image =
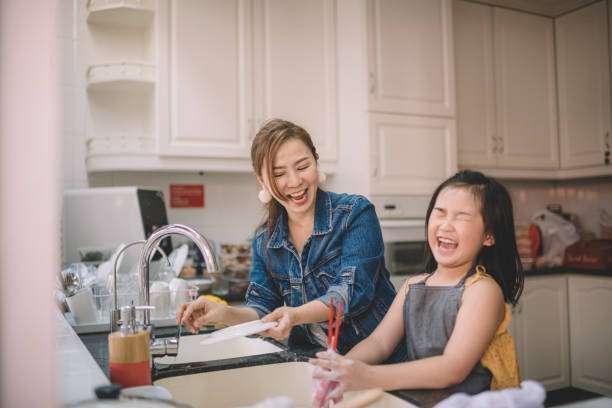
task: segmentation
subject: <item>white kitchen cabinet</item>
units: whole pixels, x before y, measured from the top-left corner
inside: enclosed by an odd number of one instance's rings
[[[296,0],[165,0],[121,1],[109,6],[98,1],[90,2],[90,7],[96,6],[96,16],[88,19],[89,41],[84,48],[90,57],[88,97],[90,108],[88,151],[88,171],[139,170],[192,170],[251,171],[250,150],[252,138],[265,120],[276,117],[291,120],[304,127],[313,136],[323,171],[334,172],[337,156],[336,1],[321,0],[304,2]]]
[[[440,182],[456,172],[456,144],[455,123],[454,119],[417,116],[370,113],[370,159],[373,171],[370,180],[370,190],[371,194],[391,195],[414,194],[431,194]]]
[[[237,0],[228,1],[170,0],[167,8],[168,58],[168,87],[162,92],[168,96],[162,99],[162,117],[159,123],[159,155],[164,156],[190,156],[249,160],[252,137],[266,119],[278,117],[294,121],[305,128],[312,136],[323,161],[333,161],[336,157],[336,94],[335,1]]]
[[[566,275],[554,275],[550,276],[534,276],[525,278],[524,290],[518,305],[514,308],[511,323],[510,331],[514,339],[521,378],[526,379],[537,380],[548,390],[566,387],[570,385],[569,338],[568,321],[568,309],[567,280]]]
[[[609,313],[612,308],[612,278],[591,276],[569,275],[569,303],[572,385],[579,388],[611,396],[612,392],[612,353],[610,349],[612,342],[612,324],[610,320]]]
[[[378,112],[455,117],[455,111],[451,0],[368,0],[368,45],[370,86],[369,107],[370,111]]]
[[[495,166],[497,162],[497,154],[498,146],[496,138],[495,119],[496,112],[495,107],[493,45],[492,7],[464,1],[457,1],[453,4],[456,80],[458,156],[459,164],[466,166]]]
[[[481,169],[493,175],[504,176],[503,169],[557,169],[559,165],[557,127],[553,19],[516,11],[456,0],[454,6],[455,51],[458,135],[458,154],[459,166]]]
[[[606,2],[602,0],[591,5],[563,15],[556,19],[555,25],[557,52],[558,85],[559,95],[559,131],[562,168],[576,168],[606,165],[605,152],[610,150],[611,139],[610,72],[608,38],[608,25],[606,9]],[[609,170],[612,175],[612,165]]]

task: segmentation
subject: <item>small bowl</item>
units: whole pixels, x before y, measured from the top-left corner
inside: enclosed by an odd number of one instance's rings
[[[212,287],[214,282],[214,278],[206,276],[199,278],[191,278],[185,279],[189,285],[197,287],[200,294],[204,294],[209,293]]]

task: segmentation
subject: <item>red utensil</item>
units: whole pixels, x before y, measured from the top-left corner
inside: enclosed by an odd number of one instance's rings
[[[333,302],[333,295],[330,299],[329,322],[328,320],[328,343],[327,348],[330,349],[332,345],[332,335],[333,313],[334,315],[333,310],[334,309]]]
[[[341,316],[343,303],[341,301],[339,304],[336,320],[335,333],[334,332],[333,344],[332,348],[334,352],[337,350],[337,346],[339,331],[339,329],[341,321]]]

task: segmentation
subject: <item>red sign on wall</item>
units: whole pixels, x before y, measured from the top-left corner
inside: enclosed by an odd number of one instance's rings
[[[170,184],[170,208],[204,208],[204,185]]]

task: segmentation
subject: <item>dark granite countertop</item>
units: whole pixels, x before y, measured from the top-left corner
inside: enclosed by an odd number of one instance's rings
[[[220,360],[171,365],[156,363],[152,371],[152,380],[188,374],[268,364],[297,361],[307,361],[317,350],[287,350],[285,345],[268,338],[262,338],[284,349],[282,352]],[[110,378],[108,359],[108,333],[90,333],[78,335],[106,376]],[[390,393],[423,408],[432,407],[440,401],[450,396],[452,392],[445,390],[399,390]],[[176,328],[170,327],[168,328],[157,328],[153,331],[156,337],[164,337],[176,335]],[[193,335],[182,328],[181,336]],[[210,332],[212,330],[202,330],[199,334]]]
[[[592,276],[612,277],[612,269],[596,270],[584,269],[570,268],[562,266],[557,267],[541,268],[536,268],[529,270],[525,270],[525,277],[538,276],[552,275],[565,274],[570,274]]]

